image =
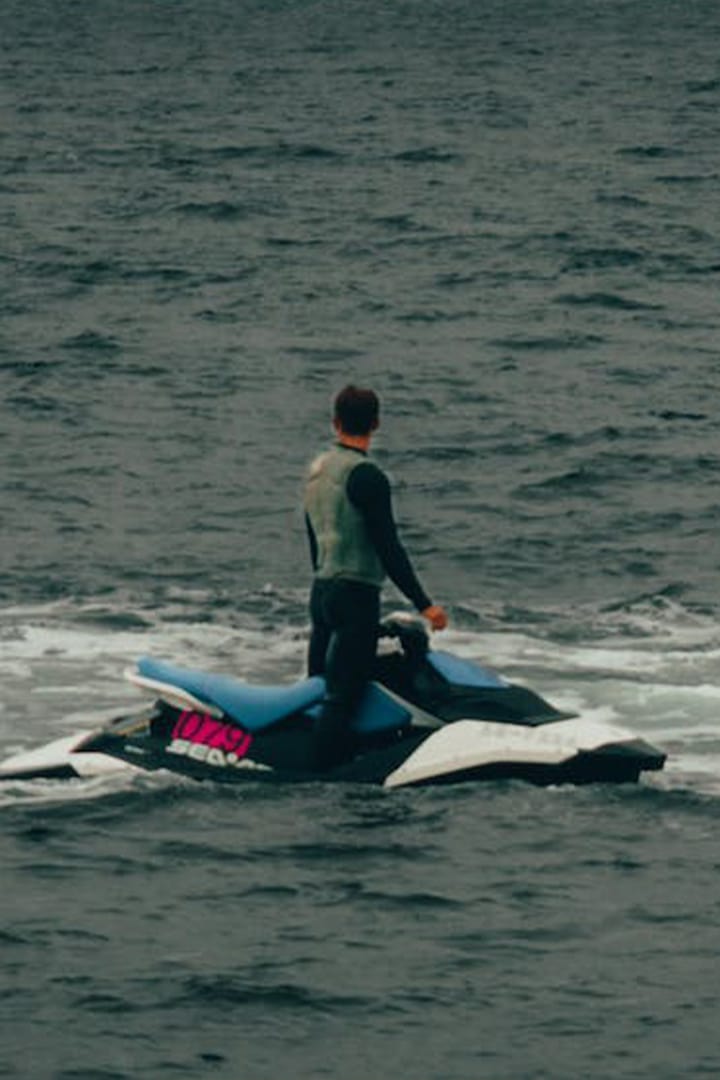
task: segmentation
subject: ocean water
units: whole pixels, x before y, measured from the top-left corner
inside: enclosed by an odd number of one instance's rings
[[[229,790],[158,776],[0,785],[0,1077],[63,1080],[162,1078],[405,1080],[669,1080],[720,1075],[716,957],[720,941],[717,826],[720,815],[719,347],[720,10],[714,0],[152,0],[4,0],[0,10],[0,756],[94,724],[136,703],[122,669],[144,652],[265,682],[303,672],[309,569],[298,499],[305,461],[329,439],[329,401],[348,380],[375,386],[383,403],[375,455],[392,477],[400,528],[428,592],[452,614],[442,646],[482,660],[560,704],[627,725],[668,751],[667,768],[631,788],[536,789],[519,783],[389,792],[335,786]]]

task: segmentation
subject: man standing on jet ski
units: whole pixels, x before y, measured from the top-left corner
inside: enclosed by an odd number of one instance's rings
[[[371,676],[376,651],[380,613],[380,590],[386,575],[429,622],[433,630],[443,630],[448,622],[446,612],[428,598],[398,537],[392,509],[390,484],[384,472],[367,458],[371,440],[379,424],[379,401],[374,391],[348,385],[335,397],[333,423],[338,442],[312,462],[306,480],[304,506],[314,577],[310,602],[312,626],[308,660],[309,675],[325,675],[327,693],[314,732],[316,767],[322,771],[339,763],[351,749],[349,725]]]

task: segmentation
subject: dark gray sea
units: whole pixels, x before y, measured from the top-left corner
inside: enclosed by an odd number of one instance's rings
[[[452,615],[442,646],[487,663],[565,706],[629,726],[668,751],[667,768],[636,786],[538,789],[520,783],[393,791],[337,786],[217,788],[162,776],[0,784],[0,1077],[27,1080],[397,1080],[677,1080],[720,1076],[720,620],[720,213],[720,8],[716,0],[1,0],[0,42],[0,757],[95,724],[136,704],[122,669],[146,652],[265,683],[303,674],[309,565],[298,499],[306,460],[328,441],[330,398],[349,380],[376,388],[384,406],[375,456],[392,477],[400,528],[426,588]]]

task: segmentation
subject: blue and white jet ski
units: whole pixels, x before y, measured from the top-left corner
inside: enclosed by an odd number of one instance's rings
[[[139,689],[151,695],[154,703],[138,713],[117,718],[99,729],[68,736],[0,763],[0,780],[42,778],[88,777],[121,769],[165,770],[198,780],[227,782],[324,780],[375,783],[389,788],[477,780],[520,779],[540,784],[637,781],[642,771],[662,769],[666,754],[624,729],[559,711],[532,690],[510,682],[476,663],[430,647],[423,620],[402,614],[389,617],[380,633],[394,642],[377,657],[375,674],[352,726],[353,742],[347,761],[324,774],[312,770],[312,728],[324,695],[324,679],[314,676],[287,686],[254,686],[231,677],[180,667],[158,659],[143,658],[126,675]]]

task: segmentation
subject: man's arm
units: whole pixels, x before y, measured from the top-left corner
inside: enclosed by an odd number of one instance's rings
[[[349,499],[362,514],[371,540],[389,578],[413,604],[420,613],[431,607],[431,601],[423,589],[416,575],[409,558],[398,536],[393,513],[390,485],[384,473],[372,462],[362,462],[353,469],[348,479],[346,491]]]
[[[316,536],[308,514],[306,512],[305,517],[305,522],[309,545],[311,563],[313,571],[317,571],[318,559],[318,548]]]

